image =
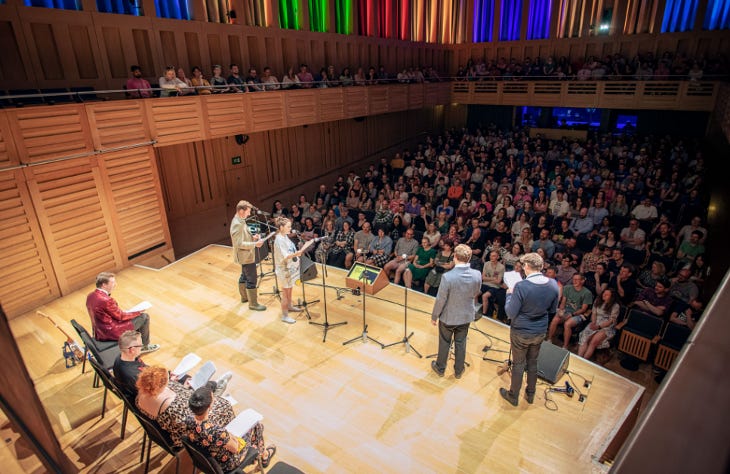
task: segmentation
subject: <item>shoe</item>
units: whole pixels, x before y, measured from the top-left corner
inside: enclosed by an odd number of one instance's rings
[[[220,396],[224,393],[231,378],[232,378],[232,374],[233,375],[231,371],[227,372],[216,381],[216,388],[214,392],[215,396]]]
[[[296,320],[292,318],[287,315],[288,316],[282,316],[281,321],[289,324],[293,324],[296,323]]]
[[[436,361],[432,361],[431,363],[431,367],[434,372],[440,377],[443,377],[444,375],[444,371],[441,371],[438,369]]]
[[[300,312],[304,311],[301,307],[295,306],[290,306],[288,309],[288,311],[293,312]]]
[[[241,298],[241,302],[244,303],[248,302],[248,295],[246,289],[246,283],[239,283],[239,293]]]
[[[159,349],[161,345],[157,344],[147,344],[141,348],[141,353],[148,353],[153,352]]]
[[[463,371],[456,373],[455,371],[455,378],[457,379],[461,379],[462,375],[463,375],[464,371]]]
[[[533,404],[534,402],[535,393],[534,392],[532,393],[525,392],[525,400],[526,400],[528,404]]]
[[[511,394],[508,390],[504,388],[499,388],[499,392],[502,398],[509,402],[512,405],[516,407],[518,406],[518,399]]]
[[[249,289],[246,290],[248,298],[248,305],[249,309],[256,311],[262,311],[266,310],[266,306],[259,304],[257,300],[258,295],[257,294],[257,288]]]
[[[262,460],[262,466],[263,468],[267,468],[276,452],[276,446],[272,445],[268,446],[265,450],[268,454],[268,457],[264,460]]]

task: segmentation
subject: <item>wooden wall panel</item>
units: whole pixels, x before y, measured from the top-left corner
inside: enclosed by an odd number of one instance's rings
[[[23,157],[21,161],[25,163],[32,163],[62,157],[93,152],[93,146],[88,121],[84,107],[80,105],[58,105],[51,107],[39,107],[9,111],[8,117],[15,137],[19,155]]]
[[[92,166],[89,158],[82,158],[33,167],[25,169],[29,189],[61,291],[65,294],[91,281],[100,271],[112,271],[124,265],[116,243],[116,237],[109,207],[104,194],[98,167]]]
[[[368,113],[369,94],[370,88],[350,87],[346,87],[342,89],[346,117],[357,117],[366,116]]]
[[[286,124],[288,127],[302,125],[316,122],[318,119],[318,107],[312,107],[312,103],[317,103],[316,98],[316,91],[312,89],[305,90],[289,91],[282,93],[282,96],[285,100],[285,107],[287,120]]]
[[[231,136],[242,133],[250,129],[251,125],[249,114],[245,113],[248,104],[245,100],[247,94],[227,94],[223,95],[211,95],[203,104],[203,116],[206,122],[209,135],[212,138]]]
[[[45,79],[55,80],[63,78],[64,72],[61,66],[61,59],[59,55],[56,38],[55,38],[52,25],[47,23],[32,23],[30,26],[32,43],[36,46],[36,52]]]
[[[328,88],[320,90],[319,107],[319,115],[318,120],[324,122],[338,120],[345,118],[344,100],[343,89],[339,88]]]
[[[18,156],[10,126],[7,113],[3,112],[0,112],[0,169],[19,164]]]
[[[88,53],[90,49],[91,41],[91,36],[88,25],[69,25],[69,31],[70,45],[73,51],[73,57],[76,68],[76,76],[82,80],[91,80],[96,79],[100,76],[94,55]]]
[[[0,55],[0,81],[8,81],[16,77],[18,81],[27,81],[28,77],[25,70],[14,26],[11,21],[0,21],[0,43],[4,49]]]
[[[158,141],[156,146],[160,146],[179,143],[185,143],[204,139],[203,123],[199,119],[201,112],[198,97],[172,97],[165,100],[143,100],[152,128],[152,138]]]
[[[98,150],[136,144],[145,143],[151,140],[150,134],[142,99],[124,101],[112,101],[86,104],[86,108],[94,141],[94,147]]]
[[[33,207],[26,186],[22,170],[0,171],[0,282],[0,299],[4,308],[11,317],[16,316],[42,303],[60,297],[60,292]]]
[[[373,115],[386,113],[389,109],[389,99],[388,95],[389,89],[385,87],[368,88],[368,98],[369,114]]]
[[[120,247],[123,257],[129,259],[133,256],[145,253],[151,249],[170,248],[170,238],[153,148],[147,146],[106,154],[99,158],[104,182],[108,184],[111,195],[111,202],[115,215],[114,221],[120,241]]]
[[[291,91],[283,92],[273,91],[266,93],[255,93],[247,94],[247,98],[250,104],[250,118],[253,131],[260,131],[278,128],[282,128],[286,127],[285,116],[286,113],[284,95],[290,92],[297,93],[303,91]]]

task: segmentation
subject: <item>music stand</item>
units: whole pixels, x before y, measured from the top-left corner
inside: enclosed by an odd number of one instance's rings
[[[324,255],[320,263],[322,268],[322,278],[323,298],[322,296],[323,303],[324,319],[324,323],[309,321],[309,324],[317,325],[323,327],[324,333],[322,342],[326,342],[327,332],[331,327],[332,328],[342,325],[347,324],[347,321],[344,321],[332,324],[328,323],[328,318],[326,298],[326,270],[324,261],[326,257]],[[340,298],[339,291],[337,293],[338,299]],[[304,287],[304,281],[303,284]]]
[[[266,248],[260,247],[255,247],[256,256],[256,260],[259,267],[259,271],[257,283],[257,288],[262,279],[269,275],[275,274],[273,256],[272,257],[272,270],[268,272],[264,272],[263,267],[263,261],[268,258],[269,248],[273,246],[267,240],[266,244]],[[254,222],[259,225],[259,233],[260,231],[260,226],[264,224],[267,228],[267,233],[273,230],[273,226],[266,222],[259,221],[254,219]],[[262,248],[265,253],[266,254],[262,255]]]
[[[409,339],[413,336],[414,332],[412,331],[409,335],[407,332],[407,312],[408,314],[407,297],[409,289],[410,288],[404,287],[404,337],[399,341],[384,345],[383,348],[390,347],[397,344],[404,344],[405,346],[406,352],[410,352],[411,348],[420,359],[422,356],[415,348],[410,345]]]
[[[364,344],[368,339],[375,342],[383,348],[383,344],[368,335],[367,331],[366,314],[366,301],[368,293],[373,294],[383,288],[383,286],[388,284],[388,281],[380,268],[371,266],[358,262],[352,266],[346,278],[346,286],[359,288],[363,298],[362,307],[363,331],[361,335],[344,342],[343,346],[361,339]],[[386,280],[383,285],[383,278]]]
[[[310,301],[306,301],[305,288],[305,282],[316,277],[316,267],[313,261],[304,255],[300,256],[300,276],[299,280],[302,287],[302,296],[297,305],[303,307],[303,308],[308,320],[311,320],[311,315],[308,309],[308,306],[319,302],[321,300],[317,299]],[[315,270],[312,273],[310,269]]]

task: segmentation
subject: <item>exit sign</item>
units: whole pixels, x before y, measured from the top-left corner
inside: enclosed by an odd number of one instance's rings
[[[235,156],[231,158],[231,160],[233,165],[241,164],[242,163],[242,159],[241,156]]]

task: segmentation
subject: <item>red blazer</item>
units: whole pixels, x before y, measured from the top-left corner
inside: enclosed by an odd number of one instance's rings
[[[120,309],[116,301],[102,289],[97,289],[87,296],[86,305],[92,324],[94,338],[101,341],[117,341],[122,333],[128,330],[133,330],[134,326],[131,320],[141,314],[141,312],[125,312]]]

